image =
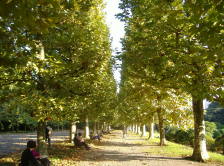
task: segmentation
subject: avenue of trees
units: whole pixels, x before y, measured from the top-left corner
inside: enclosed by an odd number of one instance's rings
[[[116,16],[125,23],[125,36],[122,41],[123,51],[116,57],[122,62],[121,69],[121,80],[118,93],[112,70],[114,63],[110,46],[110,39],[103,12],[104,5],[103,0],[22,0],[18,1],[12,0],[1,0],[0,6],[0,127],[3,131],[5,126],[16,128],[22,124],[37,129],[37,137],[40,153],[48,153],[44,139],[46,123],[52,122],[64,124],[68,122],[70,126],[70,134],[72,140],[76,129],[76,124],[80,122],[85,123],[85,138],[89,137],[89,124],[95,133],[99,129],[109,129],[109,125],[123,126],[124,137],[128,129],[145,135],[146,126],[148,126],[150,139],[154,137],[154,123],[158,124],[161,146],[165,145],[165,135],[172,140],[172,133],[166,134],[167,127],[183,130],[178,134],[187,134],[189,139],[186,144],[193,145],[192,159],[199,161],[205,161],[209,158],[206,147],[206,142],[203,100],[215,101],[223,105],[224,59],[224,27],[223,23],[224,7],[224,1],[220,0],[211,1],[203,0],[199,1],[193,0],[182,1],[178,0],[121,0],[120,7],[123,11]],[[207,110],[206,121],[223,122],[222,113],[218,111],[211,105],[218,115],[212,113],[213,109]],[[216,130],[220,129],[219,137],[223,135],[220,125],[215,126],[212,122],[206,122],[208,132],[213,138]]]
[[[127,124],[134,123],[144,123],[152,117],[154,113],[157,113],[159,122],[160,134],[160,145],[164,145],[164,125],[169,123],[179,125],[179,127],[187,127],[193,120],[194,136],[194,148],[192,158],[198,161],[206,161],[209,157],[206,148],[205,130],[203,100],[207,99],[211,101],[216,101],[223,102],[223,82],[224,58],[223,54],[224,50],[224,40],[223,22],[224,2],[220,0],[214,1],[203,0],[199,1],[188,0],[184,1],[174,0],[169,1],[145,0],[122,0],[120,7],[123,12],[117,16],[126,23],[126,34],[123,40],[123,51],[120,56],[122,63],[122,78],[119,97],[120,101],[119,107],[128,118]],[[191,109],[193,112],[193,119],[191,116]]]
[[[1,38],[0,43],[0,108],[1,118],[12,116],[10,120],[16,123],[29,123],[37,122],[37,139],[41,153],[46,153],[46,146],[44,141],[45,127],[47,121],[52,120],[62,121],[66,120],[73,124],[77,121],[92,121],[100,123],[111,121],[114,116],[113,111],[116,100],[116,86],[112,71],[113,61],[110,46],[109,32],[104,20],[103,5],[103,0],[65,0],[33,1],[22,0],[20,1],[10,1],[4,0],[0,2],[0,34]]]

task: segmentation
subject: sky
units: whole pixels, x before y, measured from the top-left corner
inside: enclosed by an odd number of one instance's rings
[[[124,23],[118,20],[115,15],[121,12],[121,11],[118,6],[119,6],[120,0],[104,0],[104,1],[106,4],[105,12],[106,14],[106,22],[108,26],[110,31],[110,35],[112,40],[112,45],[113,55],[117,54],[114,52],[118,51],[121,51],[122,45],[120,42],[120,40],[124,35]],[[114,69],[114,76],[117,83],[121,82],[120,81],[120,69]],[[117,61],[117,63],[122,63],[118,61]]]

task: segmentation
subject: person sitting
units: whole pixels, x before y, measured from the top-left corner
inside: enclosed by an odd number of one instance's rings
[[[92,140],[96,140],[100,141],[101,140],[100,135],[96,133],[95,135],[92,133],[91,132],[90,139]]]
[[[40,153],[39,153],[34,149],[30,151],[32,152],[32,153],[35,158],[39,161],[40,161],[43,166],[50,166],[50,162],[47,157],[46,155],[40,155]]]
[[[87,144],[82,137],[82,135],[83,134],[80,133],[76,134],[76,135],[74,139],[74,142],[75,146],[80,147],[84,146],[86,150],[89,150],[90,148]]]
[[[40,154],[39,153],[35,151],[36,146],[36,142],[31,140],[27,142],[27,147],[22,153],[21,160],[21,164],[20,162],[19,166],[50,166],[50,161],[46,158],[42,158]]]

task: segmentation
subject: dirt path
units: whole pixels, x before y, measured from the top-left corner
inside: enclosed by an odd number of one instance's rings
[[[111,135],[104,136],[102,145],[93,147],[91,151],[86,151],[84,156],[78,161],[77,165],[80,166],[88,166],[92,165],[101,166],[219,166],[215,164],[207,164],[190,161],[186,160],[182,158],[173,157],[168,157],[156,156],[148,154],[144,152],[144,149],[148,147],[150,145],[143,145],[138,143],[145,140],[140,138],[137,140],[138,144],[136,142],[136,136],[130,136],[126,139],[122,139],[122,133],[119,131],[115,131],[110,134]]]

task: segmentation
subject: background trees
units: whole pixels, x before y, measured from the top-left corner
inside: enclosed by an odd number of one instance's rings
[[[38,123],[38,140],[39,144],[43,143],[44,137],[44,126],[47,120],[64,120],[75,121],[83,115],[89,115],[96,119],[111,114],[112,106],[115,100],[116,85],[112,75],[111,53],[108,29],[104,23],[103,4],[102,0],[86,1],[67,1],[61,0],[57,1],[53,0],[48,2],[42,1],[28,1],[24,0],[19,2],[15,1],[0,1],[0,32],[1,36],[0,51],[1,64],[0,69],[1,73],[0,80],[1,87],[0,92],[1,109],[3,114],[13,114],[19,110],[25,115],[34,118]]]

